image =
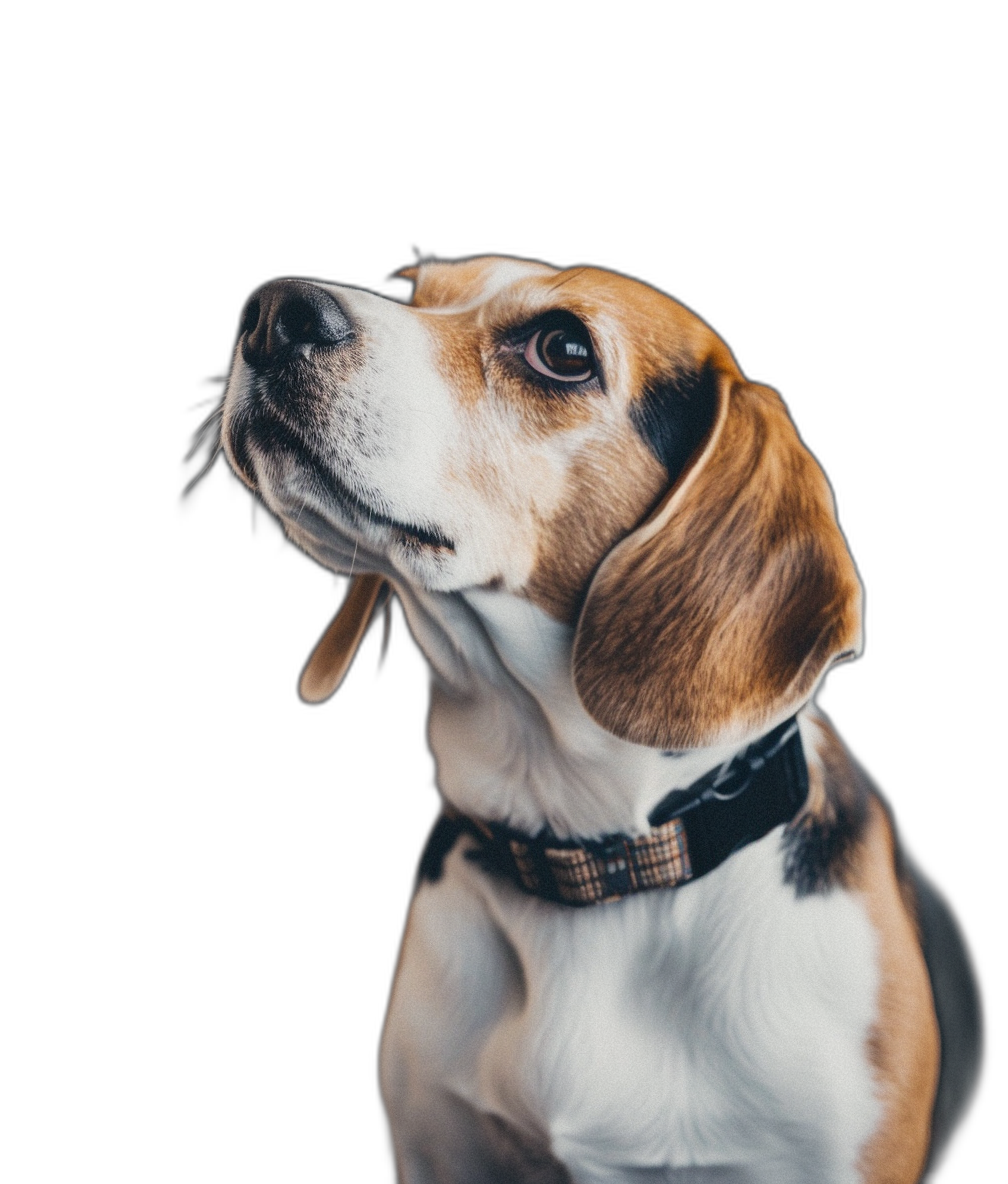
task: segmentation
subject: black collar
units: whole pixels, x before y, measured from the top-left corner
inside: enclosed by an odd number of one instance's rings
[[[649,814],[650,831],[637,837],[617,833],[593,840],[559,839],[548,827],[533,836],[499,823],[474,819],[447,807],[434,826],[421,859],[419,874],[422,879],[439,880],[444,858],[464,832],[478,844],[466,855],[489,872],[510,879],[527,893],[558,903],[579,906],[613,901],[629,894],[655,888],[676,886],[707,874],[740,848],[766,835],[774,827],[791,821],[806,801],[808,774],[796,719],[792,716],[719,768],[711,771],[685,789],[670,791]]]

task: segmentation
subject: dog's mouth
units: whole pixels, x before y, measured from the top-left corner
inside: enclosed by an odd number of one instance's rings
[[[347,487],[334,474],[319,471],[316,475],[331,500],[351,518],[355,518],[358,523],[366,523],[372,526],[383,527],[392,533],[402,545],[413,548],[421,548],[454,554],[455,548],[453,541],[434,527],[405,522],[381,512]]]
[[[381,508],[379,495],[370,496],[352,489],[296,430],[259,401],[256,406],[237,416],[229,423],[227,433],[228,451],[239,476],[254,490],[261,493],[262,475],[265,469],[265,483],[285,501],[292,500],[273,486],[287,484],[283,477],[272,481],[270,476],[293,470],[299,475],[299,485],[307,485],[338,523],[366,537],[378,530],[406,550],[454,554],[455,542],[433,524],[399,519]],[[300,507],[292,513],[298,518],[302,515]]]

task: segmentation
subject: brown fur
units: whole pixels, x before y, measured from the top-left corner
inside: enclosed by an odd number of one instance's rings
[[[665,487],[665,472],[636,435],[622,438],[599,455],[580,459],[571,465],[567,496],[560,508],[542,527],[537,542],[537,560],[527,587],[528,597],[554,617],[573,624],[589,581],[603,555],[636,524],[641,514],[640,489],[622,490],[618,476],[628,471],[651,473],[650,502],[654,501]]]
[[[448,262],[429,259],[398,270],[394,276],[411,281],[414,285],[412,305],[418,308],[438,308],[466,306],[479,300],[497,269],[503,264],[520,267],[523,271],[553,274],[557,270],[547,265],[523,260],[505,259],[493,256],[485,256]]]
[[[877,799],[872,798],[869,830],[860,850],[853,888],[863,896],[872,923],[879,935],[880,984],[876,1020],[868,1049],[885,1115],[862,1155],[865,1184],[911,1184],[919,1179],[929,1149],[931,1113],[938,1079],[940,1041],[929,979],[912,914],[896,877],[894,836],[887,816]]]

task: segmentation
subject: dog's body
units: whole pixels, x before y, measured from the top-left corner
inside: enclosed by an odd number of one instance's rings
[[[230,461],[306,551],[336,571],[363,573],[304,676],[305,695],[321,699],[337,685],[385,587],[392,585],[433,672],[430,736],[439,787],[453,818],[472,820],[427,854],[409,918],[382,1046],[381,1078],[403,1184],[482,1182],[914,1182],[967,1096],[978,1058],[977,995],[954,924],[928,887],[904,869],[886,809],[810,700],[828,665],[860,648],[860,586],[835,520],[829,488],[773,391],[747,383],[724,344],[697,318],[658,292],[610,273],[488,258],[409,269],[415,298],[409,307],[357,290],[286,280],[267,285],[248,302],[225,401],[223,435]],[[785,827],[775,826],[689,882],[580,908],[530,893],[480,860],[480,834],[489,826],[569,844],[648,835],[657,803],[692,785],[796,713],[807,770],[807,801]]]

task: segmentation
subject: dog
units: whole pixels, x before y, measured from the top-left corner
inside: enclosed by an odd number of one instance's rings
[[[319,702],[337,689],[368,627],[394,594],[432,671],[429,737],[444,809],[422,856],[381,1042],[380,1077],[400,1184],[791,1184],[911,1184],[933,1163],[972,1090],[980,1060],[980,1002],[963,941],[946,905],[901,853],[888,808],[812,700],[829,666],[860,653],[862,592],[826,479],[773,389],[746,380],[726,343],[686,307],[648,285],[606,270],[489,256],[456,261],[422,260],[396,274],[414,285],[409,304],[356,288],[291,278],[264,284],[245,305],[218,426],[230,466],[278,519],[290,540],[327,568],[352,576],[345,601],[302,673],[301,696]]]

